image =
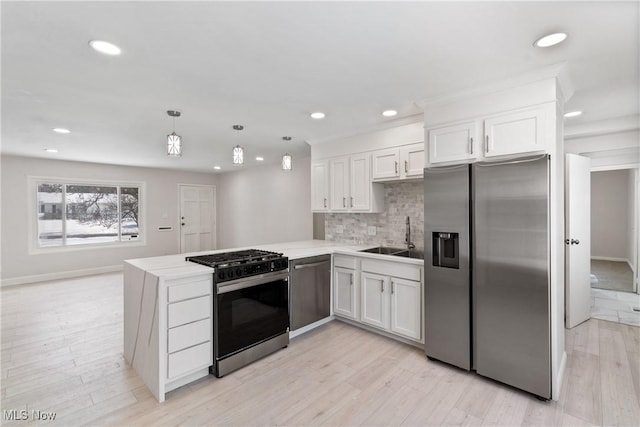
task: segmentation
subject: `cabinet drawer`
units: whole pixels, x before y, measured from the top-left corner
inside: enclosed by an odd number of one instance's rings
[[[212,365],[212,342],[208,342],[168,355],[167,372],[167,378],[173,378],[204,367]]]
[[[211,317],[203,320],[191,323],[173,328],[168,331],[168,352],[171,353],[211,340],[212,322]]]
[[[211,295],[179,302],[168,304],[168,317],[167,326],[170,328],[203,319],[212,317],[212,304]]]
[[[362,259],[362,272],[368,272],[411,280],[421,282],[421,268],[414,265],[397,262],[387,262],[369,259]]]
[[[168,302],[174,302],[212,294],[212,288],[211,277],[205,278],[198,278],[191,282],[180,284],[172,285],[167,288],[168,294]]]
[[[356,269],[356,259],[353,257],[334,255],[334,266],[337,267],[347,268],[352,269]]]

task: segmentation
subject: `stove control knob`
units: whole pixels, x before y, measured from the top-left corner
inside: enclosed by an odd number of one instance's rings
[[[242,270],[239,268],[238,267],[235,271],[236,276],[239,277],[242,275]]]
[[[234,274],[234,271],[232,270],[228,270],[227,274],[227,278],[229,279],[233,278]]]

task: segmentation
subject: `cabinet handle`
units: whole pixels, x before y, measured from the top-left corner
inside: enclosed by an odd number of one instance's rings
[[[353,274],[350,274],[350,285],[353,285]]]
[[[384,291],[384,282],[381,282],[381,293],[385,292]]]
[[[395,163],[395,173],[397,176],[398,172],[398,163],[397,161],[393,162]]]
[[[470,154],[473,154],[474,152],[473,141],[473,137],[471,137],[470,140]]]
[[[392,285],[391,290],[391,294],[394,294],[395,282],[392,282],[391,285]]]
[[[346,199],[347,198],[343,197],[343,207],[346,208]]]
[[[404,167],[405,173],[408,173],[408,162],[406,159],[404,162]]]
[[[485,140],[485,153],[488,153],[489,147],[489,135],[486,135]]]
[[[322,199],[324,200],[324,208],[327,208],[327,198]]]
[[[354,205],[353,201],[353,197],[350,197],[350,207],[354,208],[353,207],[353,203]]]

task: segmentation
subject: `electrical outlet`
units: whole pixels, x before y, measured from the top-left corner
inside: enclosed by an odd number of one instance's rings
[[[376,234],[376,226],[368,226],[367,229],[367,234],[370,236],[375,236]]]
[[[336,233],[338,234],[342,234],[344,231],[344,226],[342,225],[337,225],[336,228]]]

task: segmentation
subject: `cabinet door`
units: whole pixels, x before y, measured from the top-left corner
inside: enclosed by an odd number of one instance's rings
[[[355,270],[339,267],[334,267],[334,314],[339,315],[353,319],[357,319],[356,293]]]
[[[388,329],[389,321],[388,322],[389,299],[387,295],[389,286],[388,283],[388,277],[371,273],[362,272],[361,275],[361,322],[366,324],[384,329]]]
[[[477,140],[477,127],[476,122],[469,122],[456,125],[428,130],[428,143],[429,163],[438,163],[470,160],[478,157]]]
[[[369,154],[360,155],[351,156],[350,163],[350,191],[349,206],[352,211],[367,211],[371,209],[371,194],[370,158]]]
[[[503,115],[491,118],[484,121],[485,140],[484,143],[484,155],[488,157],[541,151],[545,151],[546,146],[545,125],[545,112],[548,107],[540,107]]]
[[[329,172],[328,161],[320,161],[322,162],[317,162],[312,165],[311,186],[311,207],[312,211],[321,212],[329,211]]]
[[[400,148],[400,153],[402,176],[407,178],[414,177],[422,177],[425,163],[424,143],[411,144],[413,145],[404,146]]]
[[[421,282],[412,281],[398,278],[391,278],[391,331],[397,334],[419,341],[422,339],[422,322],[421,303],[422,301]]]
[[[395,148],[379,150],[373,152],[373,161],[372,159],[373,166],[372,177],[374,181],[383,179],[396,178],[400,176],[399,171],[399,149]]]
[[[349,157],[343,157],[330,160],[330,205],[332,211],[345,211],[348,209],[349,183],[350,178],[349,173]]]

